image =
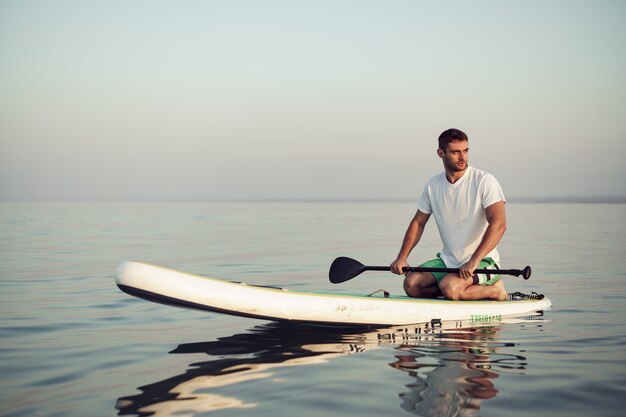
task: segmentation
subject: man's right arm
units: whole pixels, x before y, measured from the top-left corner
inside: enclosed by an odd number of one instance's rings
[[[402,268],[409,266],[407,262],[408,257],[413,248],[414,248],[421,238],[425,226],[431,214],[426,214],[418,210],[409,225],[404,237],[400,251],[396,259],[390,266],[392,272],[396,274],[403,274]]]

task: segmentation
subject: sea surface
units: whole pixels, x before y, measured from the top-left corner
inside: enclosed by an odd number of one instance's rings
[[[412,202],[222,202],[208,203],[0,203],[0,416],[9,416],[343,416],[626,416],[626,204],[507,203],[508,230],[500,246],[503,268],[533,267],[531,280],[506,277],[507,290],[544,293],[553,301],[553,307],[539,315],[499,323],[423,324],[387,329],[341,329],[287,325],[159,305],[131,297],[116,288],[114,271],[123,260],[137,260],[207,276],[300,290],[368,293],[383,287],[394,295],[402,292],[401,278],[385,272],[368,272],[338,286],[328,282],[328,267],[336,256],[349,256],[369,265],[387,265],[394,259],[415,208]],[[412,265],[433,257],[441,245],[433,221],[410,259]]]

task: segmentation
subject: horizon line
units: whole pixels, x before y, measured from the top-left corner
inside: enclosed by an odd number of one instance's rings
[[[395,202],[400,203],[417,201],[417,197],[413,198],[328,198],[321,197],[301,198],[292,197],[294,198],[227,198],[203,199],[107,199],[45,200],[34,199],[30,200],[0,200],[0,204],[5,203],[57,203],[61,204],[66,203],[237,203],[241,202],[276,203],[286,202],[297,203],[390,203]],[[542,197],[509,197],[506,201],[510,203],[585,203],[622,204],[626,203],[626,196],[546,196]]]

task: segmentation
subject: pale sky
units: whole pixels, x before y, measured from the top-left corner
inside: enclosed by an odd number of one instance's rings
[[[462,128],[470,137],[470,164],[495,174],[508,197],[626,196],[626,0],[555,1],[374,1],[356,0],[92,1],[0,0],[0,200],[210,200],[233,199],[416,199],[428,178],[443,170],[435,151],[438,134],[450,127]]]

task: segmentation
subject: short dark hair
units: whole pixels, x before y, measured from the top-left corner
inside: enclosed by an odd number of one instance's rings
[[[446,130],[440,135],[438,139],[439,149],[445,152],[450,142],[459,141],[468,141],[467,135],[462,131],[458,129],[453,128]]]

